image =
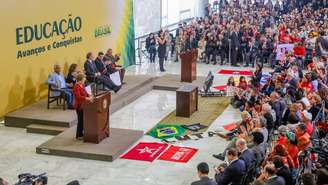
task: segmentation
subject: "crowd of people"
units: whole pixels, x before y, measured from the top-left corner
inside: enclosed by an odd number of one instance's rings
[[[196,166],[200,180],[192,183],[192,185],[244,185],[248,184],[287,185],[301,184],[308,185],[323,185],[328,184],[328,77],[328,2],[324,0],[283,0],[271,1],[257,0],[253,1],[247,0],[219,0],[206,8],[206,17],[198,18],[188,23],[180,23],[175,35],[166,30],[162,30],[157,34],[152,33],[146,40],[146,48],[151,63],[155,63],[156,55],[159,59],[160,72],[165,72],[164,63],[169,57],[178,62],[180,53],[193,49],[198,49],[198,61],[202,63],[238,66],[242,65],[255,67],[255,72],[249,80],[242,75],[237,83],[234,77],[230,77],[227,83],[227,93],[231,98],[231,105],[241,111],[241,121],[236,124],[236,128],[222,136],[230,142],[222,153],[212,156],[224,162],[214,169],[215,175],[213,181],[208,175],[210,171],[208,164],[203,162]],[[69,108],[76,109],[78,120],[76,136],[79,140],[83,138],[83,112],[82,103],[86,101],[92,102],[94,98],[90,93],[86,91],[85,85],[91,83],[102,84],[105,90],[111,90],[118,93],[123,83],[125,70],[116,63],[120,58],[119,54],[114,55],[112,49],[108,49],[107,53],[99,52],[96,58],[92,52],[87,53],[85,62],[82,71],[77,64],[70,65],[67,76],[63,75],[61,66],[56,64],[53,73],[49,75],[47,83],[51,89],[52,96],[58,96],[64,93]],[[263,68],[265,64],[272,68],[268,79],[263,80]],[[112,74],[117,73],[122,84],[115,83]],[[4,180],[0,178],[0,184],[7,184]]]
[[[308,0],[288,0],[278,1],[274,4],[269,0],[264,5],[264,1],[260,0],[253,3],[247,0],[241,2],[237,1],[230,1],[230,5],[226,0],[221,0],[216,2],[220,8],[215,11],[209,6],[206,10],[206,16],[203,18],[198,18],[194,20],[189,24],[185,23],[181,23],[176,31],[175,36],[167,30],[162,30],[157,34],[151,33],[146,40],[146,49],[149,53],[150,62],[155,62],[156,54],[158,52],[158,57],[167,60],[168,56],[174,57],[174,61],[178,62],[180,53],[191,49],[198,49],[199,61],[207,63],[219,64],[223,65],[228,63],[234,66],[240,66],[237,64],[254,67],[259,61],[262,65],[267,62],[272,68],[276,65],[277,53],[277,45],[282,43],[289,44],[295,44],[294,50],[297,60],[302,61],[302,67],[309,63],[313,54],[313,49],[318,53],[322,47],[327,49],[327,44],[321,39],[315,39],[319,36],[323,37],[328,24],[327,21],[327,2],[320,0],[316,1]],[[160,60],[160,66],[164,61]]]
[[[192,183],[192,185],[206,184],[215,185],[243,185],[247,184],[288,185],[300,184],[309,185],[321,185],[328,184],[328,115],[328,53],[328,10],[326,1],[294,0],[277,1],[274,3],[270,1],[232,1],[228,2],[221,0],[216,2],[217,10],[209,5],[206,17],[190,23],[181,31],[189,33],[189,39],[199,38],[198,45],[200,61],[219,63],[223,64],[230,59],[230,65],[235,66],[239,63],[247,66],[251,65],[255,67],[255,71],[248,81],[246,76],[240,76],[239,82],[235,82],[234,77],[230,77],[227,83],[227,93],[231,98],[231,105],[241,111],[241,121],[235,124],[236,128],[221,136],[229,141],[227,147],[222,153],[213,155],[213,157],[225,162],[216,167],[214,180],[208,177],[210,170],[207,163],[200,163],[197,167],[200,180]],[[264,78],[263,67],[266,63],[273,70]],[[288,47],[292,48],[280,48],[281,45]]]
[[[77,64],[70,64],[68,72],[66,78],[62,72],[62,67],[58,64],[54,64],[54,72],[49,75],[47,82],[50,88],[50,96],[52,97],[64,95],[66,101],[69,109],[75,109],[77,113],[78,122],[77,126],[76,139],[83,140],[83,110],[82,103],[86,101],[92,102],[94,98],[94,91],[103,85],[102,91],[113,91],[117,93],[125,82],[123,82],[124,78],[125,70],[122,66],[116,63],[121,59],[119,54],[114,55],[112,49],[108,49],[106,53],[100,52],[96,58],[92,52],[88,52],[86,55],[86,60],[83,67],[82,71]],[[87,92],[86,87],[89,84],[94,84],[92,91]]]

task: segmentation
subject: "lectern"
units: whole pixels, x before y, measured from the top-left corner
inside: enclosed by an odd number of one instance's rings
[[[111,102],[111,93],[109,92],[96,96],[93,102],[86,102],[81,106],[83,106],[84,116],[83,114],[84,122],[84,142],[97,143],[97,144],[107,137],[109,137],[109,120],[110,112],[109,110]]]
[[[198,87],[197,87],[190,85],[186,85],[181,87],[176,91],[176,116],[185,117],[190,117],[194,112],[198,110]]]
[[[192,81],[196,80],[196,66],[198,54],[198,50],[196,49],[191,49],[193,50],[186,51],[180,54],[181,62],[181,82],[187,82],[192,83]]]

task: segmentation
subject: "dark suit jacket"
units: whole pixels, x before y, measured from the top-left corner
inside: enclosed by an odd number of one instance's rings
[[[273,178],[272,178],[268,180],[267,179],[266,185],[285,185],[285,181],[282,177],[278,176],[277,176]]]
[[[203,177],[198,181],[192,182],[191,185],[217,185],[216,182],[215,182],[211,179],[207,177]]]
[[[96,67],[99,72],[103,73],[105,69],[105,66],[102,60],[98,58],[96,58],[95,63]]]
[[[245,163],[246,169],[249,170],[249,168],[250,168],[252,164],[256,164],[256,162],[255,155],[251,149],[246,149],[246,150],[242,152],[239,156],[239,159],[243,160]]]
[[[285,180],[286,184],[287,185],[293,185],[293,182],[292,175],[289,169],[287,168],[289,167],[284,166],[283,167],[278,170],[277,169],[276,175],[281,177]]]
[[[231,46],[232,50],[235,50],[235,48],[239,48],[240,46],[239,39],[237,33],[233,32],[232,31],[231,38]]]
[[[215,177],[216,181],[218,185],[227,185],[231,183],[231,185],[240,185],[241,183],[242,178],[244,175],[246,171],[245,162],[239,159],[230,164],[224,171],[224,172],[220,174],[216,174]]]
[[[94,62],[92,61],[93,62],[86,61],[84,64],[84,69],[87,76],[92,77],[90,76],[95,76],[95,75],[98,71]]]

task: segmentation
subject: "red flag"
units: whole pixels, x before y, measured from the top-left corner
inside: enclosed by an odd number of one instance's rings
[[[237,128],[237,124],[236,123],[233,123],[225,125],[222,127],[226,130],[231,131]]]
[[[173,146],[169,146],[171,147],[165,151],[159,158],[159,160],[162,160],[176,162],[187,163],[194,155],[198,150],[198,149],[186,147]]]
[[[168,146],[168,144],[162,143],[149,143],[141,142],[133,148],[128,152],[121,157],[121,158],[134,160],[147,161],[151,162],[155,160]]]
[[[231,75],[239,75],[248,76],[252,76],[253,74],[253,72],[249,70],[229,70],[221,69],[223,70],[219,70],[218,73],[218,74]]]
[[[227,86],[228,85],[222,85],[220,86],[216,86],[212,88],[216,88],[214,89],[221,91],[225,91]]]

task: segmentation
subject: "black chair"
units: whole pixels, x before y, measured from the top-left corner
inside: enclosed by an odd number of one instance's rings
[[[56,102],[57,106],[62,106],[64,111],[65,109],[66,111],[66,95],[62,90],[58,89],[54,89],[50,86],[52,85],[48,85],[48,94],[47,109],[50,109],[50,104],[54,102]],[[59,96],[51,96],[51,92],[59,92]]]

